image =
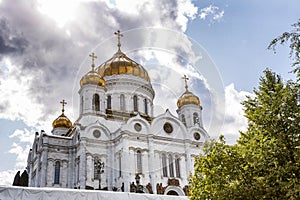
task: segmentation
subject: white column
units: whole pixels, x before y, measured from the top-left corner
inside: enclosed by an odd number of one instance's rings
[[[130,192],[130,186],[129,171],[129,167],[130,163],[128,163],[128,158],[130,157],[128,145],[128,135],[123,135],[123,145],[121,157],[121,164],[123,176],[124,188],[124,192]]]
[[[86,146],[84,141],[81,141],[81,150],[80,161],[79,165],[80,165],[79,175],[80,189],[85,189],[86,183],[86,150],[85,146]]]
[[[112,160],[114,159],[113,156],[114,158],[114,153],[112,151],[111,145],[110,143],[107,147],[107,155],[110,155],[106,157],[105,167],[106,175],[107,185],[108,191],[112,191],[113,183],[112,185],[113,175],[113,167],[112,162],[113,164]]]
[[[87,158],[86,171],[87,169],[86,178],[87,183],[89,186],[93,186],[91,184],[93,176],[93,171],[94,173],[93,168],[94,170],[93,160],[92,156],[89,154],[88,153]]]
[[[67,187],[68,183],[68,177],[67,179],[68,175],[67,176],[68,172],[68,167],[67,169],[68,164],[67,160],[63,160],[62,163],[61,169],[62,169],[61,179],[61,183],[62,187]]]
[[[47,186],[46,185],[47,177],[47,165],[48,151],[48,147],[45,146],[44,149],[42,158],[41,175],[41,182],[40,186],[43,187]]]
[[[186,174],[188,178],[189,174],[192,170],[191,156],[190,153],[190,144],[186,142],[185,141],[185,146],[186,162]]]
[[[42,172],[39,171],[40,161],[40,155],[38,152],[36,156],[37,156],[37,164],[35,165],[37,165],[36,169],[35,184],[34,186],[37,187],[41,186],[40,185],[40,173]]]
[[[150,181],[152,188],[154,194],[156,194],[156,188],[155,190],[156,185],[155,172],[154,166],[155,166],[154,158],[154,154],[153,139],[153,135],[149,135],[148,138],[148,144],[149,154],[148,156],[149,160],[148,164],[149,170]]]
[[[29,177],[28,181],[29,179],[28,185],[29,187],[33,187],[32,182],[33,184],[32,178],[33,168],[33,164],[31,163],[33,163],[30,157],[31,162],[30,160],[29,169]]]
[[[75,168],[73,154],[73,149],[69,149],[68,162],[68,174],[67,178],[68,182],[67,181],[68,185],[68,188],[73,188],[74,186],[74,182],[75,178],[74,180]]]
[[[53,160],[48,160],[48,164],[47,179],[47,185],[48,187],[52,187],[54,182],[53,180],[54,176],[54,168],[53,164],[54,166]]]

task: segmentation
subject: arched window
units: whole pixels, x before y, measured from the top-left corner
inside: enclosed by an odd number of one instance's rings
[[[199,118],[197,113],[193,113],[193,121],[194,125],[197,124],[199,124]]]
[[[137,112],[138,110],[138,99],[136,95],[134,95],[133,98],[133,103],[134,111]]]
[[[174,177],[174,173],[173,162],[172,155],[169,155],[168,157],[169,165],[169,169],[170,177]]]
[[[80,107],[81,110],[80,110],[82,114],[83,110],[83,105],[84,101],[83,96],[81,96]]]
[[[125,109],[125,98],[124,94],[121,94],[120,97],[120,110],[124,111]]]
[[[142,173],[142,155],[140,150],[137,150],[137,173],[140,174]]]
[[[121,158],[121,153],[119,153],[119,177],[123,176],[122,175],[122,171]]]
[[[98,111],[100,111],[100,99],[98,94],[94,94],[93,97],[93,110]]]
[[[178,157],[175,158],[175,162],[176,176],[178,178],[180,178],[181,174],[180,176],[180,158]]]
[[[183,113],[181,116],[181,120],[186,127],[186,122],[185,115]]]
[[[107,109],[111,109],[111,95],[108,95],[107,98]]]
[[[144,107],[145,113],[147,116],[148,112],[148,103],[147,99],[144,99]]]
[[[98,157],[95,157],[94,160],[94,179],[97,179],[95,180],[99,179],[98,166],[98,159],[99,161]]]
[[[55,167],[54,180],[54,184],[59,184],[60,174],[60,162],[58,161],[55,162]]]
[[[168,177],[167,170],[167,164],[166,155],[164,154],[162,154],[162,163],[163,173],[163,177]]]

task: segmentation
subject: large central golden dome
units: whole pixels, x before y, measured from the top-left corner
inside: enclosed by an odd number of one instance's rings
[[[113,56],[113,57],[108,60],[98,67],[96,70],[99,74],[102,77],[114,75],[118,75],[125,74],[136,76],[146,80],[150,83],[150,79],[147,71],[139,64],[133,60],[128,57],[122,52],[121,53],[120,48]]]
[[[136,76],[141,78],[149,82],[150,82],[150,79],[148,74],[146,70],[139,64],[125,55],[120,49],[121,46],[120,39],[123,35],[121,34],[119,30],[118,31],[114,33],[114,34],[118,36],[118,50],[113,56],[113,57],[108,60],[98,67],[96,70],[101,77],[103,78],[106,76],[116,75],[120,75],[124,74]]]

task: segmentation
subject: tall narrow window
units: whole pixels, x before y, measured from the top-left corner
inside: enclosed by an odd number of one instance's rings
[[[163,173],[163,177],[167,177],[168,176],[167,171],[167,164],[166,155],[164,154],[162,154],[162,161]]]
[[[186,122],[185,115],[183,113],[181,116],[181,120],[186,127]]]
[[[120,110],[124,111],[125,109],[125,98],[124,94],[121,94],[120,97]]]
[[[174,173],[173,162],[172,155],[169,155],[168,157],[169,165],[169,169],[170,177],[174,177]]]
[[[193,113],[193,119],[194,125],[197,124],[199,124],[199,118],[197,113]]]
[[[57,161],[55,163],[55,169],[54,180],[54,184],[59,184],[60,174],[60,163],[61,162]]]
[[[148,104],[147,99],[144,99],[144,106],[145,114],[148,115]]]
[[[98,180],[97,179],[99,178],[98,169],[98,157],[95,157],[94,160],[94,179]]]
[[[94,94],[93,97],[93,110],[98,111],[100,111],[100,99],[98,94]]]
[[[138,99],[136,95],[134,95],[133,99],[133,103],[134,111],[136,111],[137,113],[138,109]]]
[[[108,95],[107,98],[107,109],[111,109],[111,95]]]
[[[84,101],[83,96],[81,96],[80,107],[81,111],[80,109],[81,113],[83,112],[83,107],[84,103],[83,105]]]
[[[80,175],[79,177],[80,167],[80,156],[77,161],[77,182],[79,182],[79,179]]]
[[[119,153],[119,177],[123,176],[122,175],[122,171],[121,158],[121,153]]]
[[[181,177],[180,172],[180,159],[181,158],[177,157],[175,159],[175,165],[176,173],[176,177],[179,178]]]
[[[140,150],[137,150],[137,173],[140,174],[142,173],[142,155]]]

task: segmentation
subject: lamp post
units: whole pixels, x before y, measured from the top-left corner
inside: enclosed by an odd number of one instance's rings
[[[99,190],[101,190],[101,174],[104,173],[104,162],[101,162],[101,158],[99,161],[98,159],[97,168],[98,175],[99,185]]]
[[[136,173],[136,178],[135,176],[136,184],[136,191],[134,192],[139,193],[141,192],[140,189],[140,178],[139,173]]]

